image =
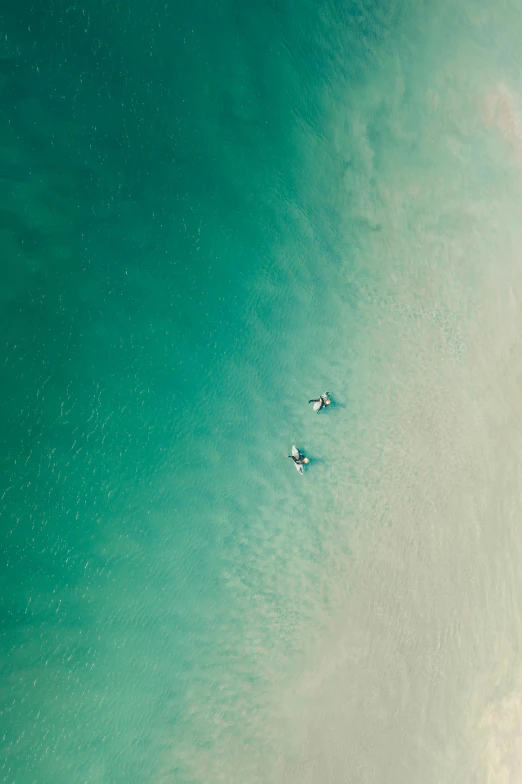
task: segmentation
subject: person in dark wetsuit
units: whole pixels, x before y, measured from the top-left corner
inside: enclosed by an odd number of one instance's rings
[[[319,408],[318,406],[317,411],[319,411],[323,408],[324,408],[330,404],[330,401],[328,397],[328,393],[324,393],[326,394],[322,395],[317,399],[313,399],[309,400],[309,404],[312,403],[320,403]]]
[[[292,454],[290,455],[286,455],[286,457],[293,459],[293,460],[297,465],[308,464],[310,460],[299,452],[298,456],[296,456]]]
[[[299,467],[302,473],[302,468],[303,464],[309,464],[309,459],[304,456],[298,448],[294,445],[292,445],[291,454],[285,456],[292,459],[299,470]]]

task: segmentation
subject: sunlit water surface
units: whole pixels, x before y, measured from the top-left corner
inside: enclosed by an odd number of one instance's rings
[[[203,3],[39,4],[22,0],[4,13],[0,54],[0,210],[2,357],[2,781],[11,784],[212,784],[295,784],[509,784],[522,781],[522,427],[522,14],[510,1],[446,3]],[[303,478],[283,456],[294,442],[312,458]],[[317,417],[306,402],[328,388],[333,405]]]

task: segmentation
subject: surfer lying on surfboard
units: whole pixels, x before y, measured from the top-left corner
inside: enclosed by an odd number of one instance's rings
[[[328,392],[326,392],[317,399],[309,400],[309,403],[314,403],[313,407],[314,411],[319,411],[329,405],[331,401],[328,396]]]
[[[296,468],[299,473],[304,473],[303,464],[309,464],[309,459],[302,454],[298,448],[294,445],[292,445],[292,452],[290,455],[286,455],[286,457],[291,458],[294,462]]]

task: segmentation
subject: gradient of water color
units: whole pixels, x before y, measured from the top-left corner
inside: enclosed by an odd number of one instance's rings
[[[0,68],[2,423],[2,645],[1,780],[10,784],[284,782],[382,784],[518,782],[522,774],[521,548],[522,236],[522,18],[513,2],[421,3],[217,3],[33,4],[23,0],[3,11]],[[295,441],[312,459],[302,478],[284,455]],[[328,388],[332,409],[316,417],[306,401]]]

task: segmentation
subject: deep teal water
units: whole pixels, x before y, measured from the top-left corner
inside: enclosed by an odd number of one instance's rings
[[[305,2],[87,3],[23,1],[2,10],[0,60],[2,431],[2,780],[12,784],[78,782],[330,782],[483,781],[469,773],[473,731],[494,687],[482,685],[501,660],[515,661],[505,678],[516,672],[518,579],[515,528],[519,506],[517,409],[518,305],[520,182],[518,11],[513,5]],[[283,456],[294,441],[313,458],[306,477],[299,477]],[[327,388],[335,405],[323,416],[313,416],[307,401]],[[509,448],[495,452],[499,421]]]

